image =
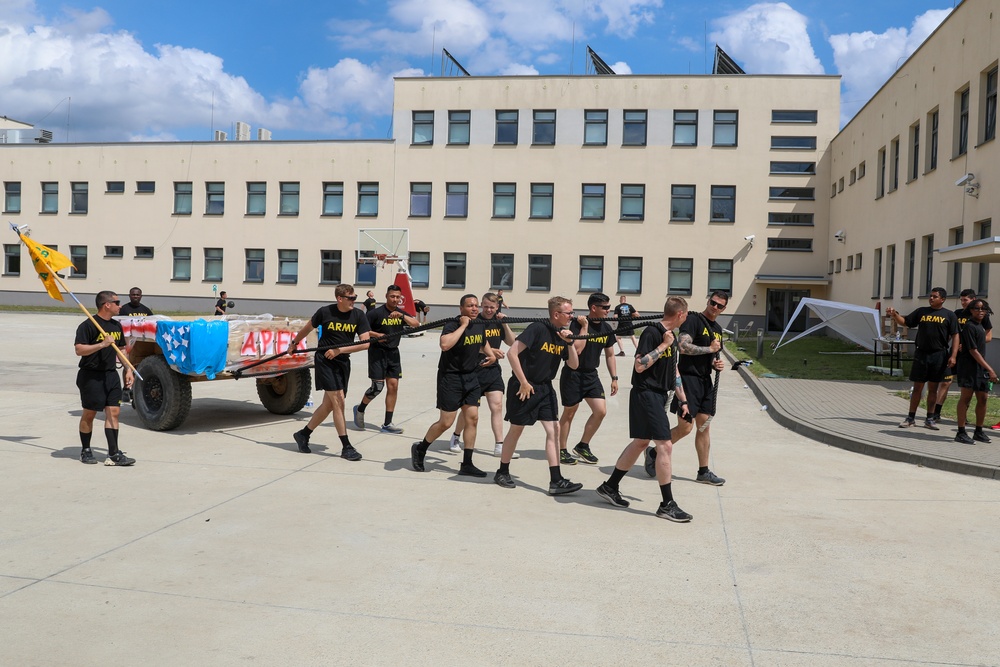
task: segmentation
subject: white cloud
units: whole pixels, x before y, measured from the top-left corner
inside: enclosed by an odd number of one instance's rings
[[[593,3],[592,12],[607,19],[607,31],[625,38],[633,36],[636,30],[643,24],[653,24],[654,15],[653,10],[662,6],[662,0],[598,0]]]
[[[713,21],[714,30],[710,35],[710,39],[716,42],[732,57],[744,64],[744,69],[751,74],[823,74],[824,70],[813,49],[807,30],[807,18],[783,2],[773,3],[767,2],[752,5],[744,10]]]
[[[625,61],[619,61],[611,65],[611,69],[617,74],[621,75],[625,75],[632,74],[632,69]]]

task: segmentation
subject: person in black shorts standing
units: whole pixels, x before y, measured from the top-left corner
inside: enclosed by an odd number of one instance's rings
[[[372,310],[367,313],[372,343],[368,350],[368,376],[373,382],[364,395],[360,404],[353,408],[354,425],[362,431],[365,427],[365,412],[367,405],[385,389],[387,390],[385,401],[386,409],[384,422],[380,429],[381,433],[399,434],[404,431],[392,423],[398,392],[398,384],[401,377],[401,362],[399,348],[400,336],[405,326],[417,327],[417,320],[399,309],[404,297],[401,288],[396,285],[390,285],[387,289],[385,304]],[[391,336],[385,341],[377,340],[387,336]]]
[[[546,453],[550,474],[549,496],[576,492],[583,486],[563,477],[560,470],[558,450],[558,405],[552,383],[561,361],[565,360],[568,366],[575,369],[579,364],[579,358],[567,327],[573,316],[572,300],[557,296],[548,300],[549,321],[545,322],[533,322],[516,338],[507,355],[512,371],[507,390],[507,410],[506,419],[510,424],[503,443],[500,466],[494,477],[495,483],[505,488],[516,487],[508,469],[515,452],[518,440],[525,427],[541,421],[545,434]],[[586,319],[581,317],[581,325],[585,327]]]
[[[116,369],[116,354],[111,345],[121,347],[124,343],[122,326],[112,318],[120,312],[120,301],[115,293],[110,291],[101,291],[96,296],[97,314],[95,318],[101,330],[88,318],[77,327],[74,350],[77,356],[81,357],[76,382],[80,392],[83,411],[79,423],[79,435],[81,443],[81,461],[86,464],[97,464],[91,448],[93,425],[97,412],[104,411],[105,435],[108,447],[108,457],[105,461],[105,466],[131,466],[136,462],[119,449],[119,419],[122,388]],[[132,369],[125,368],[125,387],[131,388],[133,381]]]
[[[660,486],[662,501],[656,512],[657,516],[675,522],[688,522],[694,517],[680,509],[672,495],[672,451],[671,432],[666,410],[669,393],[672,389],[676,391],[680,419],[689,419],[688,405],[677,363],[678,347],[672,330],[681,324],[687,316],[687,303],[682,297],[669,297],[664,306],[664,314],[661,321],[647,326],[641,334],[633,368],[632,385],[629,400],[629,429],[632,440],[622,452],[609,479],[598,487],[597,494],[615,506],[624,508],[630,505],[620,494],[619,484],[651,441],[655,443],[657,454],[655,463],[657,480]]]
[[[965,289],[960,292],[959,299],[961,308],[954,311],[958,322],[960,334],[964,326],[971,316],[968,307],[977,296],[974,290],[970,289]],[[934,417],[936,421],[940,421],[940,414],[941,408],[947,397],[950,386],[954,378],[954,375],[946,375],[943,381],[939,384]],[[985,331],[986,343],[989,343],[992,339],[992,324],[988,313],[983,320],[981,325]]]
[[[910,400],[908,416],[899,426],[903,428],[915,426],[916,411],[919,405],[924,385],[928,384],[927,415],[924,426],[933,430],[940,430],[934,418],[939,382],[944,379],[948,368],[954,367],[959,347],[958,323],[955,313],[943,307],[947,294],[944,288],[936,287],[931,290],[928,306],[918,308],[905,317],[892,307],[886,308],[886,313],[899,325],[917,328],[914,357],[910,379],[914,383]]]
[[[973,444],[977,442],[990,443],[990,438],[982,431],[986,414],[989,383],[998,381],[997,375],[983,357],[988,336],[982,324],[991,312],[988,303],[981,299],[973,299],[964,309],[967,319],[960,333],[961,347],[957,358],[956,369],[957,381],[961,389],[957,409],[958,432],[954,441],[965,444]],[[973,436],[969,437],[965,428],[968,409],[974,393],[976,398],[976,406],[975,410],[976,424]]]
[[[718,289],[711,294],[705,310],[700,313],[689,312],[678,333],[678,346],[680,353],[678,365],[690,414],[694,416],[694,422],[680,419],[671,431],[671,439],[674,444],[687,435],[696,427],[695,444],[699,465],[696,482],[718,486],[723,485],[726,480],[714,474],[709,468],[710,448],[710,418],[716,411],[716,399],[713,372],[723,371],[726,364],[718,357],[722,346],[722,329],[716,320],[728,304],[729,294]],[[646,448],[645,471],[651,477],[655,476],[655,448]],[[671,406],[671,412],[676,414],[678,410],[678,400],[675,396]]]
[[[441,353],[437,376],[437,407],[439,411],[439,420],[429,427],[422,441],[413,443],[411,447],[411,461],[413,469],[418,472],[425,472],[424,459],[430,444],[451,427],[459,411],[463,414],[465,424],[464,437],[464,458],[459,470],[460,475],[486,477],[487,473],[477,468],[472,462],[478,423],[478,407],[481,395],[478,372],[481,363],[496,364],[496,358],[484,336],[485,325],[483,320],[477,319],[479,312],[479,302],[475,295],[465,294],[460,301],[460,318],[445,323],[440,338]]]
[[[606,320],[610,308],[609,297],[602,293],[592,293],[588,299],[589,316],[584,327],[577,321],[571,321],[569,329],[575,335],[589,335],[594,337],[575,341],[580,365],[575,369],[563,365],[560,377],[560,394],[563,410],[559,424],[560,464],[576,465],[576,459],[568,450],[568,439],[572,422],[581,402],[586,401],[592,413],[584,426],[582,438],[574,448],[574,452],[584,463],[597,464],[600,460],[591,452],[590,443],[608,413],[604,388],[599,376],[598,369],[603,355],[611,380],[611,397],[618,393],[618,380],[614,347],[617,340],[612,326]]]
[[[351,461],[361,460],[362,456],[351,444],[347,433],[345,414],[345,400],[351,371],[350,354],[367,348],[370,328],[367,317],[358,309],[353,308],[357,297],[351,284],[339,284],[335,289],[336,303],[320,308],[289,343],[288,354],[294,354],[296,346],[314,329],[322,326],[318,347],[341,345],[345,346],[316,352],[314,369],[316,389],[324,391],[323,401],[316,409],[306,426],[292,435],[301,453],[310,453],[309,440],[312,433],[331,413],[334,424],[342,445],[341,457]],[[350,345],[357,337],[360,342],[354,345]]]
[[[213,315],[225,315],[227,308],[227,291],[223,291],[219,293],[219,298],[216,303],[214,308]]]
[[[370,312],[375,309],[377,305],[377,301],[374,297],[374,292],[370,290],[366,294],[366,298],[363,303],[365,308],[366,312]]]
[[[633,345],[637,345],[636,338],[634,334],[634,328],[631,320],[639,316],[639,314],[631,305],[626,302],[626,296],[621,295],[619,305],[614,308],[614,314],[618,321],[617,331],[619,351],[618,356],[626,356],[623,348],[622,338],[626,336],[631,338]]]

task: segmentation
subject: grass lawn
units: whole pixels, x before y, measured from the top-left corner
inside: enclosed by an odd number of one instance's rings
[[[764,357],[756,359],[756,338],[746,338],[737,343],[726,342],[727,350],[738,359],[752,359],[754,363],[748,369],[756,376],[775,376],[803,379],[898,382],[907,378],[910,368],[910,361],[903,359],[903,377],[893,377],[869,371],[867,367],[873,364],[873,355],[860,346],[836,338],[812,335],[783,346],[775,353],[771,348],[777,341],[778,337],[764,337]]]

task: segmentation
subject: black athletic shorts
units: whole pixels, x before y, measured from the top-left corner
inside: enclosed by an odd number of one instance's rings
[[[649,440],[671,440],[671,429],[668,417],[666,412],[667,394],[641,389],[637,390],[633,388],[630,392],[629,403],[629,436],[634,439]]]
[[[401,370],[400,352],[398,348],[391,348],[387,349],[372,345],[368,352],[368,378],[374,380],[383,380],[389,378],[395,378],[397,379],[402,377]]]
[[[122,388],[118,374],[116,370],[104,371],[99,371],[79,369],[76,383],[81,395],[81,404],[84,409],[100,412],[108,406],[120,406],[122,397]]]
[[[577,371],[564,366],[561,372],[559,387],[562,406],[574,406],[589,398],[605,399],[605,392],[597,370],[586,371]]]
[[[688,406],[688,410],[690,415],[705,414],[711,415],[714,411],[713,407],[714,381],[711,376],[707,377],[692,375],[681,375],[683,387]],[[679,411],[678,399],[675,394],[670,406],[670,412],[677,415]]]
[[[477,373],[482,395],[495,391],[504,392],[504,383],[502,377],[502,372],[500,366],[496,364],[478,369]]]
[[[437,375],[437,408],[446,412],[458,411],[463,405],[479,405],[481,394],[479,382],[476,373],[443,373],[439,371]]]
[[[934,383],[941,382],[947,374],[948,370],[946,365],[949,358],[949,350],[941,350],[941,351],[930,353],[922,353],[918,351],[914,354],[914,358],[909,379],[914,382],[930,382]]]
[[[347,395],[349,381],[351,370],[350,358],[337,356],[333,361],[316,361],[314,369],[316,389],[326,391],[343,391],[345,396]]]
[[[989,376],[986,370],[974,362],[965,366],[960,361],[956,369],[957,385],[962,388],[971,389],[977,392],[989,390]]]
[[[505,420],[515,425],[528,426],[532,425],[537,421],[558,421],[558,405],[554,389],[551,382],[533,384],[534,392],[525,402],[516,394],[521,386],[517,378],[512,376],[508,382]]]

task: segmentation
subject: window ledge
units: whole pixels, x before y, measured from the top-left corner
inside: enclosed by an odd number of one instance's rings
[[[190,212],[174,212],[170,215],[175,216],[184,216],[189,217],[193,214]]]
[[[19,215],[21,211],[5,211],[7,210],[3,211],[3,215]]]
[[[280,218],[283,217],[293,218],[299,216],[299,212],[294,212],[296,213],[280,213],[276,216]]]
[[[343,214],[342,213],[338,214],[329,214],[325,213],[320,215],[321,218],[342,218]]]
[[[190,278],[175,278],[170,278],[170,282],[190,282]]]

